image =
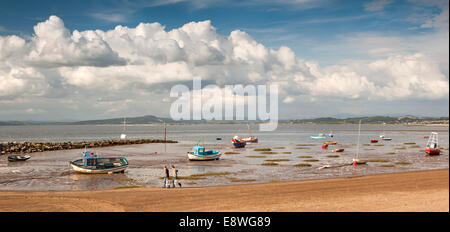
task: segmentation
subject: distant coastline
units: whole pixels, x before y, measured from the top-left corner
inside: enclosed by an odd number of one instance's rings
[[[368,117],[356,117],[340,119],[342,118],[325,117],[309,119],[285,120],[279,120],[278,124],[358,124],[360,120],[364,124],[388,124],[414,126],[449,126],[449,117],[426,117],[404,116],[395,117],[387,116],[372,116]],[[254,123],[265,123],[265,121],[247,121],[243,120],[235,121],[230,120],[216,121],[208,121],[204,120],[194,121],[190,120],[184,121],[176,121],[169,118],[163,118],[150,115],[137,117],[127,117],[126,119],[127,125],[161,124],[165,123],[170,124],[231,124]],[[56,122],[48,121],[50,122],[34,121],[0,121],[0,126],[13,126],[36,125],[119,125],[123,124],[123,118],[114,118],[110,119],[91,120],[68,122]]]

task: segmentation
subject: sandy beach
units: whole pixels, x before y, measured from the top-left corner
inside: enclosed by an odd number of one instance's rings
[[[99,212],[97,211],[141,212],[148,211],[152,212],[171,211],[180,212],[237,211],[254,212],[258,211],[271,212],[315,212],[319,211],[336,212],[358,212],[362,211],[403,212],[409,211],[422,212],[449,212],[449,169],[439,170],[370,175],[357,177],[283,182],[190,188],[165,189],[161,188],[136,188],[112,190],[90,191],[0,191],[0,211],[31,211],[35,212],[52,211]]]

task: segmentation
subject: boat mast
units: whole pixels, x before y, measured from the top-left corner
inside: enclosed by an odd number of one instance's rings
[[[166,131],[167,133],[166,128],[166,124],[164,121],[164,142],[166,142],[167,138],[167,134]]]
[[[357,151],[356,155],[356,159],[359,159],[359,152],[360,138],[360,133],[361,123],[361,119],[359,122],[358,136]]]

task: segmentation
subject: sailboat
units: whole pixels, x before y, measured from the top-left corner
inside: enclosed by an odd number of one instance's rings
[[[383,123],[383,132],[382,135],[381,133],[379,137],[383,140],[387,141],[391,141],[393,139],[385,137],[384,125],[387,123]]]
[[[240,139],[242,141],[244,141],[248,143],[258,143],[258,138],[256,136],[252,136],[251,133],[249,124],[247,124],[249,137]]]
[[[123,132],[120,136],[120,139],[126,139],[125,128],[126,130],[126,118],[124,118],[123,125]]]
[[[356,166],[358,164],[364,164],[367,162],[365,161],[361,161],[359,158],[359,153],[360,139],[360,135],[361,123],[361,119],[359,122],[358,136],[357,151],[355,158],[353,158],[353,166]]]
[[[438,133],[434,132],[432,132],[427,143],[425,150],[426,153],[430,155],[438,155],[440,154],[440,150],[438,147]]]

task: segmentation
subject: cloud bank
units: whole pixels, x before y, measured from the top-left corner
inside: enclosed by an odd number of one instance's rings
[[[94,107],[111,110],[115,102],[139,101],[143,104],[159,102],[169,96],[170,87],[178,83],[192,81],[192,77],[199,76],[205,81],[222,86],[228,84],[256,84],[277,83],[280,87],[280,98],[284,103],[293,104],[298,100],[314,102],[318,100],[335,99],[385,100],[390,101],[410,99],[448,99],[449,91],[448,72],[443,71],[441,61],[420,52],[405,54],[394,54],[368,62],[357,62],[340,65],[321,67],[317,62],[303,60],[288,47],[283,46],[278,49],[267,48],[244,31],[236,30],[225,36],[217,33],[211,21],[191,22],[169,31],[160,23],[141,23],[134,28],[119,26],[107,31],[98,30],[70,31],[65,27],[62,19],[56,16],[50,16],[48,20],[38,23],[31,38],[22,38],[18,36],[0,36],[0,103],[10,101],[23,101],[27,102],[52,99],[62,104],[70,102],[71,107]],[[87,106],[85,102],[96,102]],[[123,110],[123,106],[116,109]]]

